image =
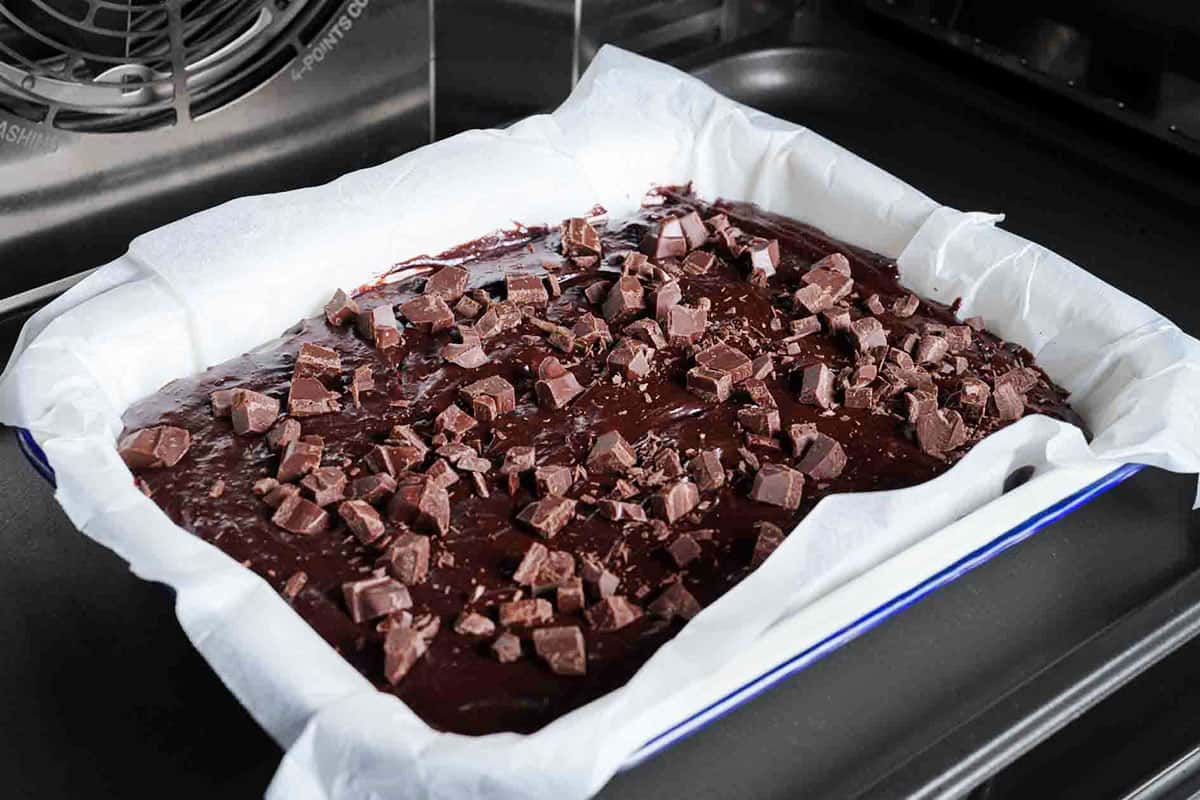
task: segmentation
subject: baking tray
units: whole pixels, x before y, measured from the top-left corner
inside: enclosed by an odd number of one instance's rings
[[[1054,673],[1063,656],[1087,654],[1101,642],[1162,630],[1168,587],[1197,567],[1195,555],[1187,545],[1189,480],[1151,470],[1131,478],[1132,470],[1118,473],[1067,503],[1076,506],[1113,482],[1130,478],[1130,482],[1014,549],[999,552],[1052,520],[1040,514],[960,566],[984,565],[933,593],[963,570],[953,570],[872,616],[850,633],[857,634],[887,615],[893,619],[788,680],[782,679],[843,642],[827,642],[787,663],[767,679],[784,683],[678,746],[618,777],[603,793],[611,797],[687,793],[696,797],[789,795],[807,790],[828,794],[856,793],[872,788],[886,795],[902,785],[904,766],[911,772],[925,756],[998,706],[996,699],[1038,684],[1029,675]],[[1000,201],[980,202],[968,193],[956,196],[934,183],[951,188],[971,170],[954,164],[940,138],[954,141],[977,134],[983,146],[996,145],[996,132],[962,116],[931,82],[897,92],[905,77],[890,61],[826,49],[796,49],[742,55],[699,71],[722,91],[772,112],[797,119],[873,159],[942,200],[965,207],[1011,208],[1004,195],[1021,182],[1018,175],[979,175],[965,188],[1002,197]],[[943,113],[926,117],[941,126],[943,116],[960,122],[907,140],[890,125],[878,124],[888,111],[911,113],[942,109]],[[1040,231],[1009,224],[1020,233],[1041,239],[1120,286],[1122,281],[1102,272],[1098,264]],[[1126,287],[1194,331],[1195,318],[1126,283]],[[1013,148],[1031,170],[1048,156],[1026,145]],[[1084,187],[1068,181],[1048,196],[1052,199]],[[1152,218],[1157,210],[1145,199],[1131,209]],[[692,722],[706,722],[729,707],[725,703]],[[1092,195],[1077,211],[1081,220],[1094,208]],[[1038,220],[1038,206],[1022,205],[1021,211]],[[1154,618],[1134,626],[1129,617],[1140,613]],[[1089,168],[1072,165],[1062,171],[1090,175]],[[1089,677],[1085,665],[1069,673],[1077,679]],[[1184,626],[1172,629],[1179,639],[1195,631]],[[1058,601],[1047,608],[1047,586]],[[1090,183],[1105,184],[1102,171]],[[945,758],[941,766],[966,763]],[[901,715],[919,724],[897,723]],[[931,705],[928,699],[956,701]]]

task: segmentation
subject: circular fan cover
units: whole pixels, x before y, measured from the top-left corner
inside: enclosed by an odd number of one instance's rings
[[[294,26],[312,17],[313,6],[330,5],[316,0],[0,0],[0,103],[8,110],[67,129],[102,132],[142,130],[190,119],[219,108],[256,87],[284,66],[296,52],[288,34]]]

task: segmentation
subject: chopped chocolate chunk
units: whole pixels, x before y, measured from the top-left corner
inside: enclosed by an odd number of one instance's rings
[[[834,301],[831,295],[821,286],[817,284],[808,284],[793,293],[792,297],[793,305],[798,309],[805,309],[810,315],[814,315],[833,306]]]
[[[131,432],[122,437],[118,445],[119,455],[128,467],[135,469],[173,467],[181,460],[190,447],[191,441],[190,433],[184,429],[172,426],[160,425]]]
[[[923,451],[932,455],[941,455],[964,444],[967,436],[962,418],[957,411],[943,409],[927,413],[918,418],[916,425],[917,440]]]
[[[672,305],[667,313],[664,326],[669,345],[673,347],[680,347],[696,343],[703,336],[707,326],[707,312],[703,309],[690,307],[682,305]]]
[[[449,436],[458,439],[478,424],[476,419],[462,411],[458,406],[451,404],[434,418],[435,431],[446,433]]]
[[[694,210],[678,215],[679,223],[684,235],[689,250],[693,250],[704,245],[708,237],[708,232],[700,215]]]
[[[1034,388],[1037,384],[1038,380],[1036,373],[1026,367],[1016,367],[995,378],[993,392],[997,393],[1002,385],[1008,384],[1019,394],[1023,394]]]
[[[492,467],[491,461],[482,457],[471,455],[460,459],[457,463],[458,468],[464,471],[484,474],[490,471]]]
[[[485,637],[493,635],[495,631],[495,624],[492,620],[477,612],[463,611],[454,622],[453,630],[460,635]]]
[[[938,402],[936,393],[918,389],[905,393],[907,421],[914,423],[923,415],[937,410]]]
[[[799,397],[800,402],[825,408],[831,408],[834,403],[834,373],[823,363],[819,362],[804,367],[802,375],[802,386]]]
[[[673,582],[649,605],[647,610],[653,615],[669,621],[678,618],[686,621],[695,617],[701,610],[700,605],[693,595],[679,582]]]
[[[405,585],[416,585],[425,582],[428,575],[430,558],[430,540],[428,536],[411,533],[403,533],[394,540],[388,551],[388,567],[391,574]]]
[[[297,571],[288,578],[283,587],[281,593],[290,600],[294,599],[302,590],[308,581],[308,575],[303,571]]]
[[[428,642],[419,632],[409,626],[394,626],[388,630],[384,643],[384,676],[390,684],[395,685],[401,681],[428,649]]]
[[[321,445],[302,439],[298,439],[285,446],[281,456],[276,478],[281,482],[288,482],[303,477],[320,465],[323,449]]]
[[[750,494],[752,500],[789,509],[797,509],[801,501],[804,482],[803,474],[784,465],[772,464],[763,464],[756,474]]]
[[[758,521],[754,526],[757,532],[757,536],[751,560],[751,568],[758,568],[782,543],[785,537],[783,531],[775,524],[764,521]]]
[[[519,638],[511,633],[506,632],[498,636],[491,646],[492,652],[500,663],[511,663],[519,659],[521,655],[521,642]]]
[[[727,400],[732,390],[732,378],[730,373],[713,370],[699,365],[689,370],[687,374],[687,386],[688,390],[705,400],[714,403],[720,403]]]
[[[469,275],[467,270],[458,266],[447,266],[430,276],[426,282],[423,292],[426,295],[433,295],[439,297],[447,303],[453,303],[462,298],[468,285]]]
[[[649,260],[646,255],[640,252],[631,251],[626,254],[622,263],[622,275],[640,276],[648,273],[651,267]]]
[[[879,315],[885,313],[885,308],[878,294],[872,294],[865,300],[865,306],[872,315]]]
[[[537,542],[533,542],[526,551],[512,577],[515,582],[522,585],[532,586],[549,556],[549,549]]]
[[[603,302],[612,286],[612,282],[603,280],[593,282],[586,287],[584,294],[589,303],[596,304]]]
[[[350,387],[350,392],[354,403],[356,407],[361,407],[361,395],[366,392],[375,390],[375,384],[373,374],[371,369],[367,364],[356,368],[353,372]]]
[[[602,599],[589,607],[585,612],[585,617],[590,627],[597,631],[605,632],[618,630],[634,622],[642,616],[642,610],[622,595],[611,595]]]
[[[454,312],[460,316],[468,319],[472,319],[476,317],[482,309],[481,303],[475,299],[468,296],[462,296],[453,308]]]
[[[339,515],[353,534],[364,544],[369,544],[379,539],[383,534],[385,527],[378,513],[370,504],[363,500],[353,499],[340,503],[337,510]]]
[[[710,230],[715,231],[722,230],[729,227],[730,223],[726,214],[722,213],[718,213],[711,216],[704,221]]]
[[[919,306],[919,298],[912,294],[908,294],[894,301],[892,308],[892,312],[894,316],[902,318],[911,317],[917,310]]]
[[[351,484],[350,496],[368,503],[375,503],[391,494],[396,488],[396,483],[393,477],[385,471],[381,473],[355,478]]]
[[[602,254],[599,234],[587,220],[582,218],[571,218],[564,221],[562,229],[562,250],[564,255],[574,257],[600,256]]]
[[[747,242],[743,251],[749,257],[752,282],[761,282],[760,285],[764,285],[767,280],[775,274],[780,259],[778,241],[774,239],[770,240],[754,237]]]
[[[534,446],[514,446],[505,452],[503,463],[499,471],[503,475],[528,471],[534,469],[536,460],[536,452]]]
[[[582,580],[577,577],[571,577],[556,587],[556,606],[559,614],[576,614],[583,610],[585,603],[585,598]]]
[[[520,512],[517,519],[545,538],[552,538],[565,527],[574,514],[576,501],[556,495],[549,494],[539,500],[529,504]]]
[[[411,324],[418,329],[427,333],[435,333],[451,328],[454,324],[454,314],[442,297],[434,295],[422,295],[406,302],[400,306],[400,311]]]
[[[542,562],[532,582],[532,588],[535,594],[540,594],[555,588],[573,577],[575,573],[575,558],[570,552],[557,550],[548,552],[546,559]]]
[[[294,376],[337,376],[341,371],[341,359],[339,354],[334,350],[312,343],[307,342],[302,343],[297,355],[294,368]]]
[[[307,417],[336,412],[340,410],[337,393],[329,390],[318,379],[311,377],[294,377],[291,383],[288,398],[288,412],[294,417]],[[237,412],[237,402],[235,398],[235,425]]]
[[[230,415],[234,430],[240,434],[261,433],[271,428],[278,416],[280,407],[280,401],[259,392],[243,389],[236,389],[232,391]]]
[[[498,313],[495,308],[489,308],[478,320],[473,328],[476,334],[483,339],[486,339],[499,334],[502,330],[502,324]]]
[[[716,263],[716,256],[711,253],[697,250],[688,254],[682,263],[682,268],[688,275],[701,275],[706,273],[714,267]]]
[[[725,482],[725,473],[718,454],[716,450],[708,450],[700,453],[688,462],[687,468],[690,476],[700,491],[710,491],[721,488]]]
[[[951,326],[946,329],[945,337],[950,353],[960,353],[968,349],[972,342],[972,329],[966,325],[960,325],[958,326]]]
[[[648,354],[650,350],[647,346],[628,337],[624,337],[608,354],[607,361],[609,368],[626,379],[631,381],[643,379],[652,370]]]
[[[834,303],[842,300],[848,296],[853,289],[854,283],[850,277],[833,270],[821,268],[812,270],[801,277],[802,282],[808,285],[816,285],[821,287]]]
[[[494,307],[500,322],[502,330],[513,330],[520,326],[524,318],[519,306],[508,300],[497,302]]]
[[[976,331],[983,331],[985,327],[985,323],[982,316],[975,316],[964,320],[964,323]]]
[[[609,499],[600,499],[597,504],[597,510],[604,518],[617,522],[629,521],[644,522],[648,519],[645,511],[639,504]]]
[[[515,626],[522,626],[526,627],[549,622],[553,615],[553,608],[547,600],[540,598],[529,598],[499,604],[499,620],[501,625],[506,627]]]
[[[791,335],[789,339],[793,340],[821,332],[821,323],[819,318],[815,313],[807,316],[791,320],[789,324]]]
[[[775,409],[778,405],[774,397],[771,393],[765,381],[757,378],[750,378],[743,382],[742,388],[750,398],[753,403],[764,408]]]
[[[670,448],[664,448],[655,455],[653,463],[654,468],[669,478],[677,478],[682,476],[684,472],[678,452]]]
[[[584,313],[577,320],[571,331],[576,341],[586,347],[597,344],[606,344],[612,341],[612,335],[607,323],[602,319],[589,313]]]
[[[378,473],[385,473],[395,478],[412,468],[421,464],[424,459],[424,450],[405,445],[376,445],[365,455],[365,462],[372,471]]]
[[[342,584],[342,589],[346,607],[355,623],[361,623],[412,607],[412,601],[406,586],[387,576],[378,576]]]
[[[621,323],[640,315],[644,309],[644,289],[641,283],[635,276],[622,276],[613,285],[609,291],[603,306],[603,313],[606,320],[609,324]]]
[[[771,353],[764,353],[752,359],[751,377],[757,379],[764,380],[774,374],[774,365]]]
[[[938,363],[945,357],[949,346],[945,337],[929,335],[922,335],[918,342],[915,354],[915,360],[919,363]]]
[[[578,626],[561,626],[535,630],[532,635],[536,652],[546,663],[552,672],[559,675],[576,676],[585,675],[587,662],[584,638]]]
[[[633,467],[637,460],[634,451],[617,430],[610,430],[597,437],[587,457],[587,467],[591,470],[617,472]]]
[[[737,384],[750,377],[753,370],[751,359],[741,351],[722,342],[695,354],[695,360],[698,365],[716,371],[729,373],[732,383]]]
[[[683,479],[674,482],[661,490],[652,497],[651,502],[655,514],[671,524],[692,511],[699,504],[699,492],[696,485],[689,480]]]
[[[682,290],[677,280],[672,280],[662,284],[652,295],[651,304],[654,314],[655,320],[661,322],[665,321],[671,308],[679,304],[682,300]]]
[[[877,348],[886,348],[888,344],[885,331],[877,318],[873,317],[863,317],[852,322],[850,328],[850,334],[854,338],[856,347],[860,353],[868,353]]]
[[[301,497],[297,494],[293,494],[285,499],[278,507],[272,517],[273,523],[283,529],[298,535],[312,535],[326,530],[329,519],[328,514],[319,506]]]
[[[681,257],[687,254],[689,247],[684,231],[679,219],[675,217],[664,217],[658,224],[647,231],[640,244],[641,251],[654,259],[662,259],[672,257]]]
[[[398,346],[400,342],[400,330],[392,306],[388,304],[382,304],[361,312],[356,320],[360,333],[382,351]]]
[[[536,382],[535,389],[540,405],[549,410],[558,410],[564,408],[585,390],[571,372],[565,372],[558,377],[542,379]]]
[[[563,496],[570,488],[574,482],[573,472],[569,467],[558,465],[550,465],[536,468],[535,473],[535,482],[540,496]]]
[[[388,441],[416,450],[418,454],[418,462],[424,459],[428,452],[428,447],[420,435],[408,424],[399,424],[392,427],[388,436]]]
[[[834,308],[821,312],[820,315],[831,333],[840,332],[849,332],[851,320],[849,310],[838,308]]]
[[[1020,419],[1024,413],[1024,399],[1011,382],[1003,382],[997,381],[996,387],[992,397],[997,410],[997,414],[1000,420],[1005,421]]]
[[[701,547],[691,535],[683,533],[666,549],[676,565],[682,569],[701,555]]]
[[[475,369],[489,362],[489,358],[477,338],[471,337],[468,342],[465,337],[464,343],[446,343],[441,350],[441,356],[447,361],[465,369]]]
[[[356,318],[359,313],[359,307],[356,301],[349,297],[345,291],[338,289],[330,300],[325,306],[324,310],[325,316],[331,326],[338,327],[346,324]]]
[[[958,399],[959,404],[967,418],[973,421],[977,421],[985,414],[992,391],[984,381],[974,378],[963,378],[960,388]]]
[[[294,496],[298,496],[300,492],[300,486],[290,483],[278,484],[266,492],[262,499],[266,505],[274,509],[278,509],[286,500]]]
[[[847,462],[847,457],[839,442],[825,434],[819,433],[805,449],[802,458],[796,466],[798,470],[814,480],[832,480],[842,474]]]
[[[224,495],[226,485],[224,479],[219,479],[214,482],[209,491],[209,497],[215,499]]]
[[[214,418],[230,418],[234,389],[226,389],[212,392],[210,396],[211,408]]]
[[[848,408],[856,408],[860,409],[872,407],[874,401],[875,393],[870,387],[855,387],[851,386],[844,390],[843,404]]]
[[[597,597],[603,598],[613,595],[619,586],[620,580],[615,574],[593,562],[585,562],[580,574],[586,587]]]
[[[832,271],[848,277],[851,276],[851,267],[848,258],[843,254],[839,252],[835,252],[824,257],[811,265],[810,271],[815,271],[824,269]]]
[[[739,423],[745,428],[753,433],[765,436],[771,436],[778,432],[780,427],[780,415],[778,409],[760,407],[739,408],[737,415]]]
[[[346,486],[348,481],[345,472],[339,467],[322,467],[312,471],[300,481],[301,487],[309,491],[316,505],[323,507],[344,499]]]
[[[449,498],[445,488],[437,482],[424,477],[419,477],[399,484],[389,503],[388,516],[394,522],[403,522],[418,530],[423,530],[443,535],[449,530],[450,514]]]
[[[549,295],[546,287],[539,276],[524,274],[510,274],[505,277],[507,300],[520,305],[545,305],[549,300]]]

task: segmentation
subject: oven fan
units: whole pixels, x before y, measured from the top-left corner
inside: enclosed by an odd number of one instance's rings
[[[86,132],[140,131],[194,119],[225,106],[259,86],[288,64],[311,35],[326,23],[342,0],[0,0],[0,108],[23,118],[66,130]]]

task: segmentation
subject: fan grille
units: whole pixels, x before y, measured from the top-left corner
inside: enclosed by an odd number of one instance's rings
[[[222,106],[252,90],[285,66],[297,52],[296,29],[328,16],[341,0],[3,0],[0,4],[0,106],[13,113],[69,130],[100,132],[142,130],[187,120]]]

